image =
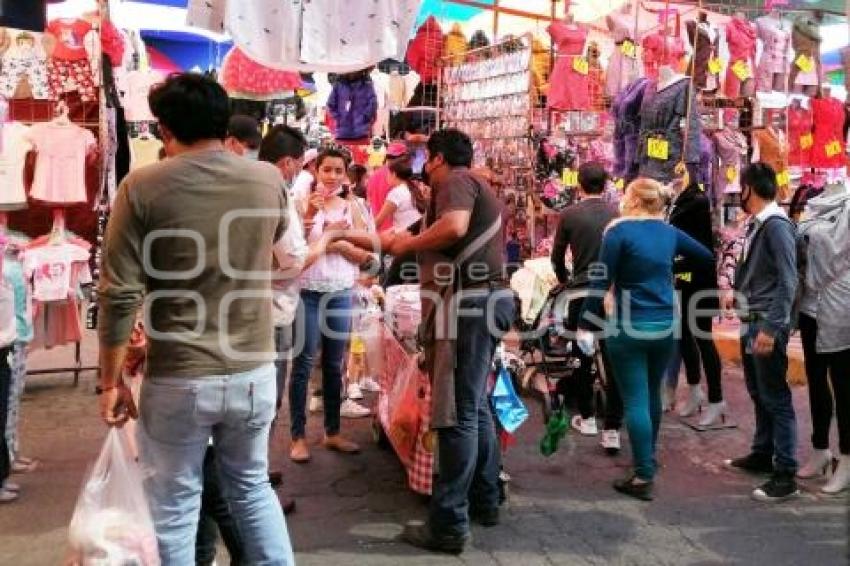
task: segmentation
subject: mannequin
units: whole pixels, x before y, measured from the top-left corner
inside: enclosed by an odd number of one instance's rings
[[[688,66],[689,72],[694,78],[695,87],[707,92],[715,92],[719,86],[719,77],[709,71],[709,63],[712,58],[716,58],[718,54],[718,46],[719,32],[709,23],[707,12],[701,11],[697,21],[687,21],[686,28],[690,44],[695,52]]]
[[[794,98],[788,110],[788,127],[789,165],[796,167],[809,167],[811,162],[811,146],[813,145],[812,128],[812,115],[811,111],[803,107],[799,98]]]
[[[756,89],[760,92],[776,91],[785,92],[787,87],[788,57],[788,50],[791,38],[791,33],[789,27],[782,19],[778,10],[773,9],[766,15],[757,19],[756,24],[757,36],[762,41],[763,47],[756,74]]]
[[[557,54],[551,77],[547,103],[549,107],[558,110],[588,110],[591,106],[589,90],[588,68],[580,69],[581,63],[587,60],[583,58],[588,32],[586,28],[576,25],[572,13],[568,13],[562,21],[554,22],[548,26],[547,30],[557,46]]]
[[[726,27],[726,36],[730,57],[726,72],[725,93],[727,97],[733,99],[740,96],[749,97],[754,94],[753,67],[753,59],[756,53],[756,31],[743,12],[737,11]]]
[[[639,74],[640,62],[638,51],[636,47],[641,38],[635,36],[634,27],[633,7],[631,3],[625,3],[618,12],[613,12],[606,17],[606,24],[614,39],[615,48],[610,58],[606,74],[606,92],[609,97],[615,97],[629,84],[638,78]]]
[[[784,130],[776,125],[781,118],[779,110],[769,110],[767,114],[767,126],[763,129],[755,130],[752,135],[752,142],[753,152],[751,161],[755,163],[760,161],[769,164],[777,174],[777,179],[779,186],[779,193],[778,198],[780,202],[786,202],[791,196],[789,180],[783,174],[788,170],[788,146]]]
[[[844,106],[841,102],[831,96],[831,89],[825,87],[820,89],[817,97],[811,100],[813,129],[811,166],[816,168],[823,169],[835,169],[844,167],[846,163],[845,139],[843,133],[843,126],[845,117]]]
[[[789,82],[793,92],[802,93],[812,97],[817,93],[821,83],[822,67],[820,54],[822,38],[820,31],[820,22],[823,14],[817,11],[810,15],[800,15],[794,22],[792,37],[792,43],[795,53],[794,59],[791,63]],[[801,61],[801,56],[805,57],[806,64]],[[807,66],[812,67],[809,69],[803,68]]]
[[[648,85],[644,93],[640,111],[641,118],[636,158],[639,168],[639,175],[649,177],[663,183],[669,183],[680,174],[677,170],[682,162],[695,173],[698,169],[700,161],[700,145],[701,127],[698,110],[688,77],[678,72],[670,65],[664,65],[659,68],[657,81],[653,84]]]

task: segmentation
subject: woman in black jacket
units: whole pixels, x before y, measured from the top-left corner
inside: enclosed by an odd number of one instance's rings
[[[680,293],[682,308],[682,333],[680,343],[680,351],[685,366],[690,392],[687,403],[678,413],[683,417],[689,417],[700,410],[705,398],[700,388],[701,365],[705,372],[708,391],[709,408],[698,423],[703,427],[715,426],[725,420],[726,408],[721,389],[721,362],[712,335],[712,321],[719,311],[716,270],[702,268],[684,258],[677,258],[674,268],[677,289]],[[692,237],[714,253],[716,249],[712,225],[710,200],[697,183],[692,183],[674,198],[668,217],[669,223]]]

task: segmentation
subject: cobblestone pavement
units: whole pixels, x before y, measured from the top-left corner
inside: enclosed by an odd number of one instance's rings
[[[288,521],[300,565],[440,565],[444,564],[509,565],[660,564],[835,565],[848,563],[848,499],[828,499],[818,494],[819,482],[806,483],[804,495],[791,502],[772,506],[751,501],[748,494],[758,480],[721,469],[722,459],[746,452],[752,424],[751,409],[738,368],[725,368],[727,398],[739,428],[698,434],[674,417],[664,418],[657,499],[649,504],[627,499],[613,492],[609,482],[627,472],[628,452],[613,459],[603,455],[596,439],[572,437],[567,446],[549,460],[542,457],[536,447],[543,429],[537,411],[521,430],[518,445],[510,448],[504,462],[513,479],[502,526],[490,529],[474,528],[474,547],[458,558],[428,555],[394,541],[405,520],[425,517],[424,500],[406,490],[403,472],[395,457],[372,444],[368,420],[346,421],[343,428],[365,446],[361,456],[331,455],[316,445],[312,463],[299,467],[285,461],[285,429],[274,446],[274,462],[284,468],[286,494],[296,496],[299,510]],[[42,461],[37,472],[15,478],[24,486],[21,501],[0,508],[0,563],[22,566],[59,564],[64,556],[66,528],[86,469],[97,452],[104,432],[97,419],[93,375],[89,372],[75,389],[69,376],[31,377],[24,402],[23,444],[26,453]],[[808,456],[809,419],[805,389],[795,389],[795,400],[800,422],[801,457]],[[66,365],[73,353],[62,349],[34,354],[31,366]],[[309,441],[319,441],[321,420],[310,418]],[[94,345],[89,337],[84,354],[90,362],[94,357]]]

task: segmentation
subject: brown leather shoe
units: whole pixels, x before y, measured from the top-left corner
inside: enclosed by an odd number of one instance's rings
[[[326,436],[323,442],[324,445],[327,449],[347,454],[358,454],[360,451],[360,447],[355,443],[342,437],[343,436],[337,434],[333,436]]]
[[[290,458],[293,462],[301,464],[309,462],[310,458],[309,450],[305,439],[301,438],[297,439],[293,439],[290,449]]]

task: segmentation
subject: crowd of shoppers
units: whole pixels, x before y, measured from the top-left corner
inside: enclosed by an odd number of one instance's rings
[[[470,522],[498,526],[500,453],[488,396],[488,376],[497,344],[514,323],[514,296],[506,282],[501,203],[487,180],[471,171],[474,144],[466,134],[452,129],[436,131],[427,141],[423,174],[431,191],[419,181],[404,143],[391,144],[386,165],[372,174],[351,164],[348,152],[334,146],[310,151],[300,131],[277,125],[262,139],[255,123],[230,117],[227,95],[214,81],[195,75],[174,75],[150,93],[151,108],[160,123],[167,159],[129,174],[120,187],[105,239],[99,333],[101,350],[100,405],[102,418],[112,427],[139,418],[140,461],[152,471],[145,484],[164,564],[211,563],[216,524],[232,556],[245,563],[294,564],[281,504],[271,486],[281,478],[268,470],[270,433],[289,386],[290,458],[301,465],[311,460],[305,436],[309,377],[319,361],[325,448],[355,455],[361,448],[341,433],[347,361],[363,358],[358,336],[352,337],[352,303],[365,274],[377,272],[379,252],[416,264],[423,295],[422,360],[432,382],[431,424],[437,435],[436,476],[426,524],[407,524],[401,538],[429,551],[461,553],[469,541]],[[620,449],[619,422],[625,420],[634,469],[613,487],[643,501],[653,499],[665,376],[680,373],[675,352],[680,350],[690,389],[680,415],[691,416],[704,402],[698,385],[705,371],[709,403],[699,425],[711,427],[725,418],[719,358],[712,339],[712,318],[733,305],[718,300],[709,203],[696,184],[685,185],[674,195],[652,179],[637,179],[626,188],[619,213],[599,197],[609,180],[603,166],[590,162],[579,169],[580,201],[562,214],[551,260],[558,279],[573,296],[566,323],[582,353],[573,379],[579,413],[572,424],[582,434],[598,434],[593,403],[592,353],[599,348],[605,368],[607,401],[601,444],[612,453]],[[840,459],[823,492],[838,493],[850,486],[850,391],[839,374],[850,362],[850,333],[839,315],[849,305],[846,226],[850,225],[850,197],[842,186],[811,201],[798,230],[776,203],[775,171],[756,163],[742,172],[742,204],[750,218],[735,279],[744,372],[757,419],[751,453],[727,462],[732,468],[772,475],[752,496],[772,502],[797,493],[796,477],[811,478],[833,470],[828,433],[834,411],[838,421]],[[796,421],[788,385],[786,349],[798,305],[810,387],[814,451],[808,464],[797,470]],[[121,377],[131,327],[144,300],[152,327],[139,408]],[[205,248],[174,232],[176,226],[199,235]]]

